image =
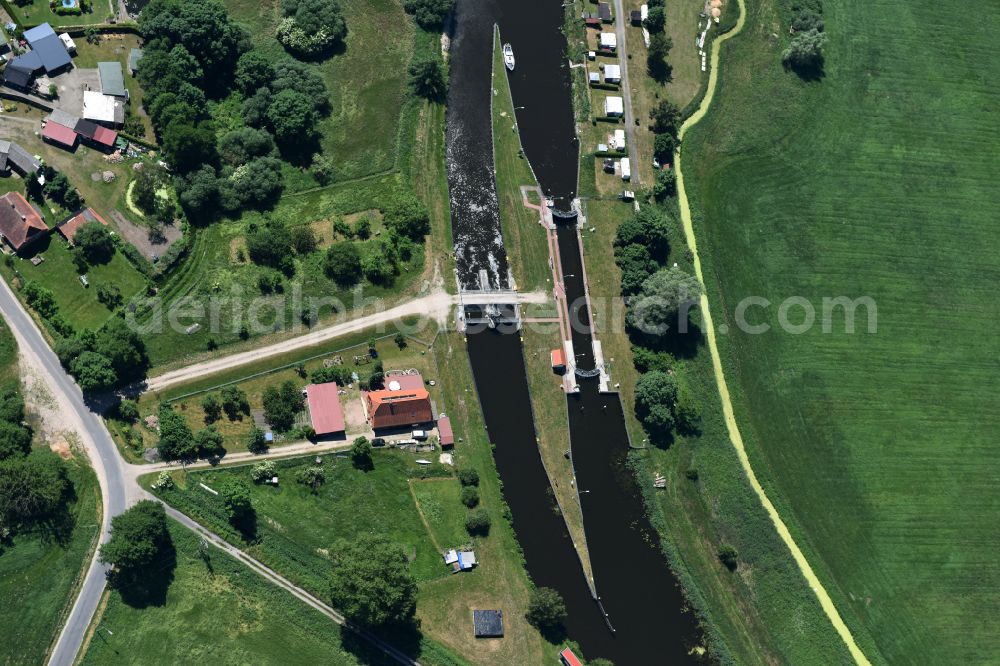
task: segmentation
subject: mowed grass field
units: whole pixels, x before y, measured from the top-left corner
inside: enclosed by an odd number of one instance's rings
[[[271,584],[220,550],[209,546],[207,561],[200,557],[198,536],[176,523],[169,520],[171,538],[176,554],[176,565],[165,601],[162,605],[138,608],[127,605],[117,592],[108,592],[106,605],[95,619],[90,638],[80,664],[163,664],[196,663],[311,664],[322,663],[340,665],[393,663],[379,651],[349,632],[344,632],[330,619],[302,603],[287,592]]]
[[[964,6],[951,0],[893,5],[826,0],[826,76],[808,84],[780,68],[781,37],[788,25],[773,1],[750,1],[747,27],[723,52],[720,86],[710,115],[684,140],[685,176],[716,323],[730,326],[719,340],[739,422],[755,469],[871,661],[878,663],[987,663],[1000,655],[1000,636],[991,620],[1000,611],[996,479],[1000,471],[997,450],[1000,337],[992,333],[1000,310],[995,294],[998,279],[996,217],[1000,157],[996,150],[1000,7],[979,5],[972,20],[956,21]],[[750,319],[776,325],[779,302],[800,295],[817,307],[817,325],[799,336],[778,331],[752,336],[737,332],[733,313],[738,302],[746,296],[764,296],[775,305],[751,309]],[[871,297],[877,304],[877,333],[867,334],[863,309],[856,334],[845,334],[843,315],[834,315],[832,333],[820,331],[822,297]],[[802,308],[792,308],[790,320],[801,322]]]

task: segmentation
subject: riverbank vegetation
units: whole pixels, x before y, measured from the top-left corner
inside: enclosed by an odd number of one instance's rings
[[[997,533],[983,528],[993,520],[997,377],[989,366],[999,341],[982,333],[995,318],[984,277],[994,273],[997,238],[989,212],[996,201],[997,153],[977,138],[993,124],[988,101],[1000,58],[993,36],[1000,24],[997,7],[984,7],[974,22],[959,27],[948,19],[961,9],[956,2],[908,4],[903,11],[824,1],[824,77],[807,82],[781,65],[794,15],[783,1],[756,3],[743,34],[726,45],[713,111],[684,139],[685,175],[709,293],[717,326],[728,325],[730,333],[718,340],[738,420],[753,467],[868,658],[874,662],[977,662],[991,659],[1000,649],[997,635],[978,619],[991,612],[1000,575],[994,561]],[[776,306],[789,296],[870,297],[877,308],[877,333],[871,331],[865,306],[856,309],[853,335],[839,307],[825,332],[818,300],[816,325],[798,336],[781,330]],[[733,306],[749,294],[772,300],[774,307],[747,311],[749,322],[770,324],[771,332],[752,336],[735,325]],[[892,101],[904,98],[922,113],[913,114]],[[800,325],[803,308],[793,308],[788,319]]]
[[[88,466],[69,451],[65,460],[50,450],[46,443],[37,441],[31,429],[24,425],[26,416],[20,385],[16,343],[6,323],[0,322],[0,621],[5,629],[5,639],[0,647],[0,661],[12,664],[29,664],[43,661],[66,616],[81,575],[96,542],[101,520],[100,494],[96,478]]]

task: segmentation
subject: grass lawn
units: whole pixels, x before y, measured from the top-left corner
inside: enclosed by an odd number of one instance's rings
[[[51,644],[55,639],[71,603],[82,571],[88,562],[98,535],[101,519],[100,492],[95,475],[88,466],[76,459],[67,460],[67,469],[76,498],[67,505],[67,530],[60,535],[43,530],[33,533],[19,534],[0,547],[0,623],[4,628],[5,637],[0,646],[0,662],[7,664],[35,664],[43,662]]]
[[[456,478],[429,478],[427,479],[409,479],[409,486],[418,510],[429,531],[429,535],[437,550],[441,551],[468,543],[470,539],[464,527],[464,513],[455,509],[461,505],[461,485]]]
[[[34,26],[43,23],[50,23],[53,27],[104,23],[108,17],[116,13],[111,0],[92,0],[91,4],[92,8],[90,12],[77,15],[58,15],[50,8],[48,0],[24,0],[20,2],[14,2],[10,3],[26,26]]]
[[[374,370],[374,363],[355,365],[351,362],[354,356],[368,354],[368,337],[377,337],[376,348],[386,371],[417,368],[426,380],[438,380],[435,386],[425,386],[439,412],[443,411],[437,368],[428,352],[429,346],[411,338],[402,350],[393,342],[394,332],[365,331],[358,334],[335,340],[255,365],[246,366],[188,383],[173,386],[161,392],[147,392],[138,400],[141,418],[157,413],[160,403],[169,402],[185,417],[190,427],[196,431],[206,426],[205,415],[201,402],[207,393],[212,393],[219,397],[218,388],[224,385],[235,384],[247,394],[251,412],[263,411],[262,399],[265,388],[290,380],[303,387],[309,383],[309,374],[325,366],[324,362],[339,354],[347,366],[366,381]],[[355,383],[339,398],[346,418],[348,442],[359,435],[371,436],[370,430],[364,420],[361,392]],[[231,421],[224,415],[214,425],[222,435],[227,452],[244,451],[246,438],[253,424],[253,417],[246,415]],[[139,448],[125,447],[122,435],[123,423],[113,422],[113,430],[125,454],[137,462],[143,451]],[[157,434],[140,424],[132,426],[133,431],[142,435],[142,448],[157,446]],[[283,435],[276,435],[276,446],[286,442]],[[302,376],[297,369],[301,364],[307,376]]]
[[[394,663],[368,643],[345,631],[327,617],[305,605],[289,593],[271,584],[223,552],[211,547],[207,563],[198,555],[199,540],[191,531],[169,520],[170,535],[177,556],[165,604],[138,608],[127,605],[116,591],[106,592],[106,602],[91,626],[92,633],[82,658],[81,664],[175,664],[196,662],[274,664],[309,664],[324,663],[340,665]]]
[[[35,281],[53,292],[61,314],[79,330],[85,329],[96,330],[111,317],[111,311],[97,300],[97,291],[102,284],[112,284],[118,287],[126,301],[145,287],[146,279],[117,251],[111,261],[106,264],[89,267],[87,274],[90,286],[86,288],[82,285],[67,242],[56,233],[46,239],[40,241],[32,248],[34,256],[42,256],[45,260],[36,267],[25,259],[15,259],[14,267],[23,279]],[[5,266],[1,271],[9,277],[13,274],[11,267]]]
[[[899,6],[826,1],[826,75],[819,82],[803,83],[779,64],[788,17],[780,17],[775,2],[754,2],[744,33],[727,44],[713,110],[685,140],[685,171],[714,317],[734,332],[719,339],[737,417],[755,469],[870,660],[891,663],[981,663],[997,659],[1000,636],[983,618],[995,615],[1000,584],[996,449],[1000,379],[993,367],[1000,339],[988,333],[1000,313],[994,293],[998,241],[995,224],[1000,157],[989,137],[996,125],[991,82],[1000,68],[1000,7],[983,5],[974,22],[959,26],[950,19],[962,9],[957,2],[920,2]],[[733,326],[734,305],[748,295],[767,297],[776,305],[750,315],[775,327],[777,304],[791,296],[804,296],[820,310],[822,296],[870,297],[878,304],[878,333],[866,334],[863,308],[855,335],[845,333],[843,314],[834,314],[832,333],[824,334],[818,324],[805,334],[746,335]],[[803,309],[794,307],[789,319],[798,324]]]

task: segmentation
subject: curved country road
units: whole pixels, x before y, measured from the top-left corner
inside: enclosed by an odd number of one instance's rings
[[[810,587],[816,595],[824,612],[848,648],[856,663],[866,666],[870,666],[870,662],[857,644],[850,630],[840,615],[822,583],[817,576],[757,478],[749,460],[736,420],[718,349],[707,293],[703,288],[700,304],[715,376],[723,408],[724,416],[730,439],[753,489]],[[679,132],[679,146],[684,146],[682,140],[687,131],[705,116],[712,102],[718,81],[720,47],[724,42],[740,33],[744,26],[747,11],[744,0],[738,0],[740,11],[739,19],[734,29],[716,39],[711,52],[710,77],[705,96],[697,110],[683,124]],[[678,199],[683,227],[688,246],[692,254],[696,276],[701,284],[705,284],[681,168],[681,147],[675,153]]]

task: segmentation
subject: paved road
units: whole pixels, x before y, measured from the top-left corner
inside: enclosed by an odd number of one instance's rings
[[[625,109],[624,117],[628,151],[632,169],[632,181],[636,186],[641,185],[641,170],[638,161],[639,157],[635,140],[635,118],[632,105],[632,97],[628,71],[629,61],[627,57],[625,22],[628,16],[623,7],[623,0],[614,0],[616,38],[618,46],[618,58],[620,63],[622,91]]]
[[[103,518],[100,541],[107,540],[111,517],[122,513],[139,495],[125,487],[122,461],[114,444],[100,417],[88,408],[77,385],[65,372],[31,317],[24,310],[5,282],[0,279],[0,311],[14,333],[21,352],[45,379],[60,407],[74,424],[99,479],[103,501]],[[49,663],[56,666],[70,666],[73,662],[99,602],[105,586],[105,567],[98,562],[95,551],[76,601],[58,639]]]

